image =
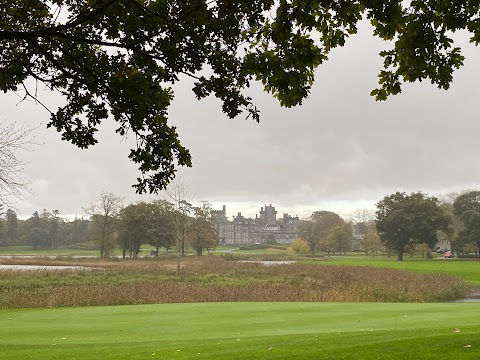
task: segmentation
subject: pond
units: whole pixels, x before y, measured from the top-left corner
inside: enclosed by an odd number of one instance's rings
[[[65,270],[69,269],[74,270],[83,270],[87,269],[86,267],[78,266],[53,266],[31,265],[1,265],[0,263],[0,270]]]
[[[297,262],[293,261],[264,261],[258,260],[260,261],[252,260],[243,260],[245,261],[240,261],[238,262],[245,263],[255,263],[260,264],[266,266],[282,265],[289,264],[293,264]]]

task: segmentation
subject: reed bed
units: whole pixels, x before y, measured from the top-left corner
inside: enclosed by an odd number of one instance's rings
[[[90,266],[90,270],[40,270],[30,271],[0,270],[0,308],[19,308],[171,303],[202,302],[313,302],[426,302],[449,301],[465,297],[468,290],[465,281],[452,276],[436,274],[417,274],[398,270],[366,267],[295,264],[266,266],[260,264],[225,261],[218,257],[207,257],[182,259],[181,275],[176,275],[176,261],[154,259],[130,261],[85,259],[77,261],[44,260],[41,265],[73,265]]]

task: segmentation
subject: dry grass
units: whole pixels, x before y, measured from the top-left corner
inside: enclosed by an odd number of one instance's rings
[[[41,261],[42,265],[78,265],[94,267],[96,271],[74,270],[0,271],[0,308],[16,308],[132,304],[198,302],[226,302],[245,301],[250,302],[281,301],[382,302],[423,302],[446,301],[464,297],[468,286],[460,279],[445,275],[421,275],[397,270],[349,266],[322,266],[299,264],[268,266],[252,263],[229,262],[213,256],[199,258],[188,258],[182,261],[182,276],[175,275],[176,261],[155,259],[130,261],[88,259],[63,261],[45,259]]]

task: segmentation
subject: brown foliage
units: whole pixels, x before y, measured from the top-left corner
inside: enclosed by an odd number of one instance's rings
[[[181,276],[175,275],[176,264],[173,260],[101,261],[88,260],[88,264],[101,268],[93,271],[41,270],[32,272],[18,271],[0,271],[0,308],[79,306],[192,302],[254,302],[275,301],[390,302],[425,302],[450,300],[464,296],[467,288],[462,280],[446,275],[422,275],[398,270],[348,266],[296,264],[269,266],[254,263],[228,262],[212,256],[195,259],[186,259],[182,264]]]

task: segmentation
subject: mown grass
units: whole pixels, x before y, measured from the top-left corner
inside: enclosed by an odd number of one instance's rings
[[[7,255],[14,256],[98,256],[100,250],[84,250],[64,248],[58,249],[35,249],[31,246],[7,246],[5,247],[0,247],[0,255],[9,256]]]
[[[54,249],[36,249],[32,246],[0,246],[0,255],[4,256],[23,257],[28,257],[32,256],[41,257],[55,257],[60,256],[69,257],[99,257],[100,250],[77,249],[66,247],[62,247]],[[151,251],[157,248],[147,244],[142,246],[139,257],[151,257]],[[172,250],[167,251],[165,248],[159,248],[159,254],[162,255],[174,254]],[[122,253],[121,249],[115,249],[110,255],[112,256],[121,257]],[[196,251],[187,247],[186,250],[186,254],[196,255]],[[233,248],[229,247],[218,247],[216,251],[222,251]]]
[[[226,261],[214,255],[201,258],[190,257],[183,260],[181,275],[175,275],[176,265],[174,260],[147,259],[134,261],[106,261],[95,259],[72,260],[65,262],[44,259],[43,264],[73,264],[93,267],[94,270],[54,270],[18,271],[6,270],[0,271],[0,308],[14,308],[136,304],[206,302],[260,302],[269,301],[288,302],[320,301],[325,302],[423,302],[448,301],[465,297],[469,288],[461,279],[447,275],[431,274],[418,274],[391,269],[347,266],[319,266],[307,264],[294,264],[274,266]]]
[[[36,359],[133,359],[279,359],[342,359],[346,360],[367,359],[423,359],[454,360],[478,359],[480,347],[480,304],[450,303],[430,304],[346,303],[212,303],[208,304],[172,304],[81,308],[0,310],[0,353],[3,360]]]
[[[412,271],[417,273],[430,274],[447,274],[460,277],[469,282],[480,285],[480,261],[473,259],[447,259],[439,258],[433,259],[411,258],[407,258],[403,261],[398,261],[394,258],[379,257],[355,256],[335,256],[326,261],[306,261],[306,263],[310,263],[334,265],[363,266]]]

